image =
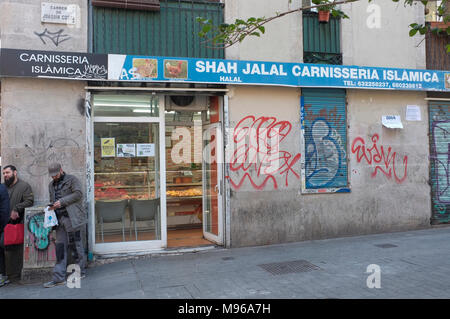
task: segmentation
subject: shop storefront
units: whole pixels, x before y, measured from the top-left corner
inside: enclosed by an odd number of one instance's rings
[[[405,129],[396,131],[381,123],[387,116],[395,119],[407,109],[423,109],[425,91],[449,92],[450,73],[442,71],[268,62],[89,54],[1,49],[1,78],[30,78],[23,82],[32,89],[34,80],[50,94],[59,94],[49,83],[83,98],[78,102],[71,101],[73,123],[59,127],[54,139],[65,155],[52,154],[28,164],[31,182],[40,186],[44,184],[45,166],[50,160],[63,160],[79,170],[85,184],[89,222],[87,233],[90,253],[103,255],[136,253],[172,249],[221,245],[228,247],[273,243],[419,227],[429,223],[427,208],[430,193],[423,181],[428,172],[423,161],[429,148],[421,141],[426,138],[424,121],[415,119],[405,125]],[[34,136],[24,135],[23,142],[7,154],[26,153]],[[419,193],[420,211],[404,199]],[[390,214],[391,205],[407,203],[394,209],[401,214]],[[81,116],[73,110],[75,103],[82,111]],[[37,102],[50,97],[36,95]],[[58,110],[60,116],[68,109]],[[417,172],[409,173],[414,166]],[[366,212],[374,213],[366,218]]]
[[[94,155],[89,160],[94,172],[90,182],[94,191],[91,209],[94,213],[90,221],[91,239],[94,253],[101,254],[147,251],[153,249],[208,246],[223,243],[223,222],[222,205],[223,173],[221,155],[222,123],[219,119],[224,97],[205,91],[196,94],[180,95],[175,92],[157,93],[151,89],[141,92],[128,88],[124,91],[119,88],[114,90],[98,87],[94,89],[88,87],[92,115],[87,124],[93,132],[87,135],[93,138],[88,145],[93,145],[93,149],[87,152]]]

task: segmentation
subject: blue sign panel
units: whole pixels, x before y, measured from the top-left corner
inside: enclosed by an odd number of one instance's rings
[[[0,49],[0,76],[60,78],[79,80],[89,80],[177,82],[220,84],[262,85],[304,87],[378,89],[424,91],[450,91],[450,71],[385,68],[315,64],[289,63],[188,58],[158,57],[104,54],[6,49]]]
[[[379,89],[425,91],[450,91],[450,71],[386,68],[315,64],[287,63],[208,59],[180,58],[113,55],[109,55],[109,79],[123,81],[187,82],[194,83],[262,85],[305,87],[351,88],[368,89]]]

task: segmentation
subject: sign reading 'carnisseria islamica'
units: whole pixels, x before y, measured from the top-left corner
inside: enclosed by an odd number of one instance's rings
[[[2,76],[46,77],[55,78],[65,78],[85,80],[88,79],[107,79],[108,62],[107,55],[97,54],[58,52],[7,49],[1,49],[0,56],[0,71]]]

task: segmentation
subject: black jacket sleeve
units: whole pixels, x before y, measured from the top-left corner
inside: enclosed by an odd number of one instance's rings
[[[3,231],[3,229],[6,225],[7,224],[10,217],[9,196],[5,185],[1,184],[0,185],[0,230]]]

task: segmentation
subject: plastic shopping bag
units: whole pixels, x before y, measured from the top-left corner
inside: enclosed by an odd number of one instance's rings
[[[49,210],[49,206],[44,209],[45,214],[44,219],[44,227],[47,228],[49,228],[58,225],[58,221],[55,213],[54,210]]]

